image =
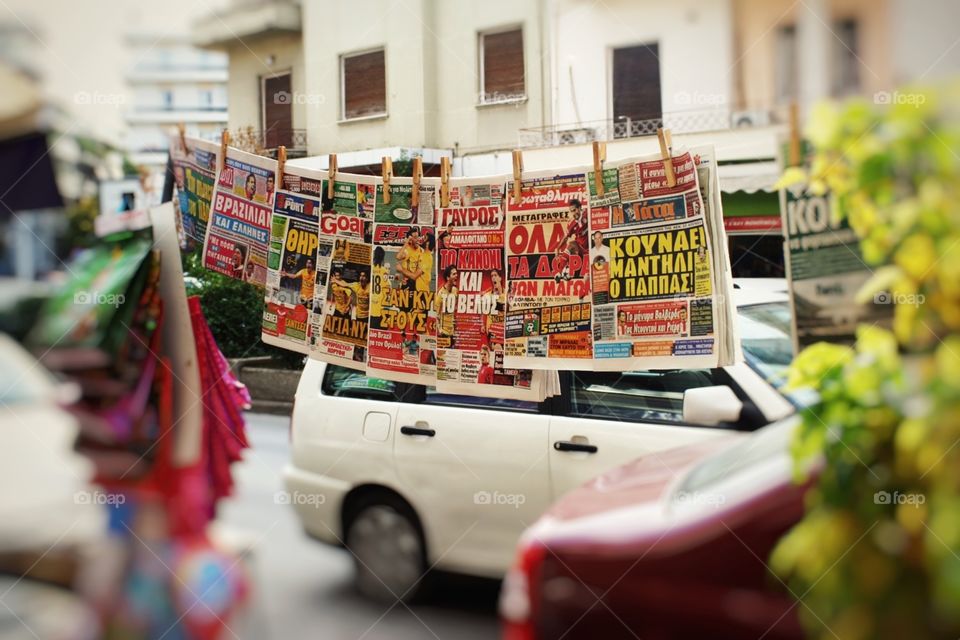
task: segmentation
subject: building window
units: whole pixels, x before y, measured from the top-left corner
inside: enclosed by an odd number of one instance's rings
[[[831,94],[835,96],[843,96],[859,92],[861,80],[857,21],[851,19],[844,19],[833,22],[829,63],[830,68],[822,72],[829,74]],[[794,101],[800,97],[799,77],[800,78],[799,46],[797,29],[793,24],[779,27],[776,42],[775,61],[776,95],[778,102],[784,103]]]
[[[612,59],[612,98],[615,138],[645,135],[649,135],[662,125],[662,107],[658,47],[657,42],[645,45],[641,45],[614,49]]]
[[[263,129],[262,145],[268,149],[274,149],[282,145],[288,147],[293,147],[292,81],[290,72],[285,72],[274,75],[261,77],[261,86]]]
[[[514,28],[506,31],[482,33],[479,35],[480,87],[480,103],[485,104],[516,101],[525,98],[525,82],[522,28]]]
[[[799,94],[798,87],[798,79],[799,75],[797,53],[797,36],[796,29],[792,24],[778,28],[776,40],[775,62],[776,94],[778,102],[785,103],[796,99]]]
[[[173,110],[173,92],[170,90],[163,90],[161,94],[161,100],[164,110]]]
[[[858,32],[856,20],[846,19],[835,23],[834,33],[836,37],[833,41],[832,60],[831,68],[832,72],[832,93],[835,97],[856,93],[860,90],[860,64],[858,44]]]
[[[341,72],[342,118],[346,120],[387,114],[386,96],[385,50],[380,50],[341,56]]]

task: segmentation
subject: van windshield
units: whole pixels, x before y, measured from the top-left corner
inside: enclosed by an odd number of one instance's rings
[[[793,345],[791,335],[791,319],[789,305],[786,301],[752,305],[738,308],[738,329],[746,363],[776,388],[781,390],[786,381],[788,368],[793,358]]]

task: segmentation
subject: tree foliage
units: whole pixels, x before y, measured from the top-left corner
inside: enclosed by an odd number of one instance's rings
[[[820,343],[803,350],[792,365],[790,385],[816,389],[819,402],[805,409],[793,448],[798,464],[822,455],[824,464],[809,494],[805,518],[778,544],[770,563],[801,601],[797,608],[812,638],[960,638],[960,178],[960,85],[935,89],[896,92],[892,104],[878,105],[862,101],[818,107],[807,131],[815,152],[807,176],[795,171],[784,179],[808,179],[811,189],[835,194],[838,215],[846,217],[859,239],[865,261],[875,274],[857,297],[870,300],[877,291],[888,291],[895,304],[892,330],[862,326],[853,347]]]

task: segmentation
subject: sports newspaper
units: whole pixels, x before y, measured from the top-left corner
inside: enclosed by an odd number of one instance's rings
[[[504,324],[506,304],[503,178],[455,179],[451,184],[449,206],[437,209],[437,284],[432,313],[437,338],[437,391],[442,392],[542,402],[546,395],[546,372],[504,367],[503,363],[504,347]]]
[[[170,156],[173,169],[175,192],[175,209],[178,232],[181,248],[191,248],[196,244],[202,244],[205,238],[218,163],[219,144],[197,138],[173,136],[170,140]]]
[[[290,167],[284,174],[282,183],[275,196],[270,241],[262,323],[262,340],[266,343],[309,354],[312,335],[312,317],[315,301],[315,289],[317,277],[317,255],[320,236],[319,227],[322,205],[321,197],[323,181],[320,172]]]
[[[274,199],[276,172],[276,161],[228,147],[224,165],[218,174],[210,211],[210,220],[206,232],[203,254],[203,265],[209,270],[262,287],[266,286],[267,258],[271,231],[270,224]]]
[[[373,204],[372,195],[375,190],[375,179],[368,176],[338,174],[334,181],[333,197],[329,199],[328,178],[323,180],[320,192],[322,207],[320,218],[320,236],[316,254],[317,276],[311,337],[311,357],[362,371],[366,369],[371,307],[374,294],[372,259]],[[314,189],[313,181],[305,184]]]
[[[590,369],[593,355],[591,327],[590,280],[588,252],[588,205],[586,176],[583,171],[567,173],[541,172],[522,178],[519,201],[513,195],[513,180],[507,183],[506,227],[507,293],[504,366],[537,369]]]
[[[436,381],[436,328],[430,314],[434,306],[436,282],[435,254],[436,242],[434,202],[435,183],[426,180],[422,182],[419,207],[414,207],[408,196],[413,192],[410,178],[397,178],[391,186],[391,203],[383,203],[382,184],[378,188],[373,229],[373,251],[371,262],[373,289],[371,296],[367,367],[368,374],[375,377],[413,384],[433,385]]]

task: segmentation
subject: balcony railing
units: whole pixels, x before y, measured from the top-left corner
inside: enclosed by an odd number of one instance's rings
[[[585,143],[654,135],[660,127],[669,128],[672,133],[693,133],[726,130],[737,128],[765,126],[785,122],[785,114],[776,109],[734,110],[722,109],[668,112],[657,118],[639,119],[621,118],[614,120],[602,120],[519,129],[519,147],[544,147]]]
[[[243,128],[231,135],[232,145],[249,152],[276,158],[278,147],[285,146],[288,157],[302,157],[306,155],[307,149],[307,131],[303,129],[277,128],[265,130],[255,130],[251,128]]]

